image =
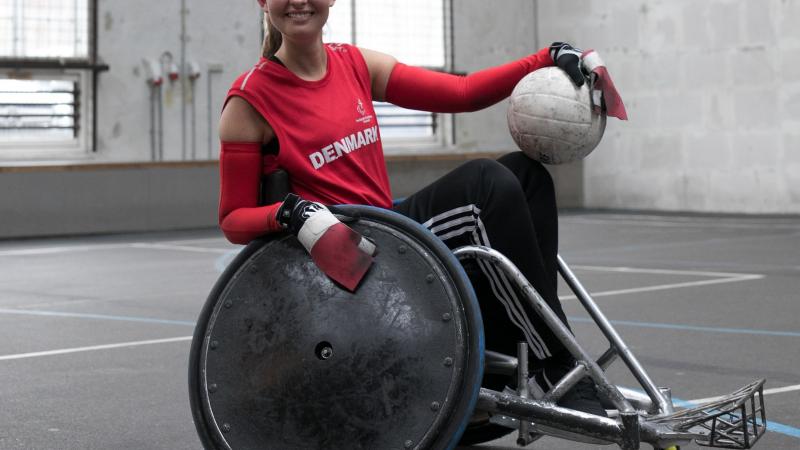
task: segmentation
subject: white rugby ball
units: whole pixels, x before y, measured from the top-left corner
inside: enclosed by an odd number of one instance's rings
[[[563,164],[583,159],[596,147],[602,138],[606,123],[605,112],[596,113],[592,107],[590,90],[587,83],[580,87],[576,87],[567,74],[559,67],[547,67],[535,71],[525,76],[516,86],[511,94],[507,114],[508,124],[511,135],[518,147],[529,157],[546,164]]]

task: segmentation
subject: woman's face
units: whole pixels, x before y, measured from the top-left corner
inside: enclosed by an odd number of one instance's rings
[[[316,39],[320,34],[328,18],[330,8],[336,0],[265,0],[264,9],[268,14],[273,25],[285,36],[291,39]]]

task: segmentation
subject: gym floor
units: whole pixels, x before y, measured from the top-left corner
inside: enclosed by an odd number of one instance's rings
[[[0,449],[200,449],[192,422],[186,386],[188,353],[194,322],[213,283],[240,247],[228,244],[215,229],[202,231],[9,241],[0,242],[0,388]],[[800,449],[800,231],[799,218],[620,214],[605,212],[565,212],[561,218],[561,253],[656,382],[672,388],[674,399],[689,402],[727,393],[755,379],[766,377],[765,398],[770,430],[755,447],[763,449]],[[564,285],[559,291],[578,340],[593,354],[599,354],[608,346]],[[596,447],[545,437],[528,448],[549,449],[590,449]],[[617,384],[637,387],[621,362],[616,362],[608,373]],[[473,448],[480,449],[517,449],[512,436]]]

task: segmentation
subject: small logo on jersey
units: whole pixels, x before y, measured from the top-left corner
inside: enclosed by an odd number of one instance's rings
[[[356,119],[356,122],[361,123],[371,123],[373,116],[371,115],[367,115],[367,113],[363,103],[362,103],[361,99],[357,99],[357,111],[361,117]]]

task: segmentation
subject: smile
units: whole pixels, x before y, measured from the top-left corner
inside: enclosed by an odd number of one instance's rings
[[[312,14],[313,16],[313,12],[295,12],[291,13],[287,13],[286,15],[290,18],[295,19],[304,19],[309,18]]]

